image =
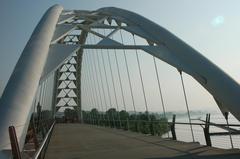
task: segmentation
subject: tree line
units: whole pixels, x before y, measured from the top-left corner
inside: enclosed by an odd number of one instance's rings
[[[128,130],[145,134],[157,135],[161,136],[163,134],[168,132],[169,131],[169,127],[167,122],[167,118],[162,117],[158,116],[155,114],[151,114],[147,112],[141,113],[129,113],[124,110],[120,111],[118,111],[114,108],[110,108],[105,112],[100,112],[95,108],[90,111],[82,111],[83,118],[83,122],[87,124],[90,124],[102,126],[114,128]]]

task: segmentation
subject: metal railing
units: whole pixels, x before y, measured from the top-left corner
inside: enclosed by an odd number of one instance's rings
[[[34,159],[43,159],[45,155],[50,139],[51,135],[53,131],[53,129],[55,125],[55,121],[54,121],[51,126],[46,135],[42,143],[39,148],[36,152],[33,158]]]
[[[54,120],[53,122],[49,129],[40,145],[36,151],[33,157],[31,158],[36,159],[43,159],[45,155],[50,139],[54,126],[56,122]],[[22,157],[21,153],[19,149],[19,146],[16,134],[15,128],[14,126],[10,126],[9,129],[9,133],[11,145],[12,151],[12,157],[15,159],[22,159]]]
[[[151,120],[123,120],[113,119],[115,120],[99,119],[85,120],[85,123],[99,126],[103,126],[108,127],[121,129],[153,135],[157,135],[161,136],[165,133],[171,133],[171,139],[174,140],[178,140],[178,136],[179,128],[176,128],[176,126],[183,125],[189,126],[191,124],[187,122],[176,122],[176,115],[173,115],[172,121],[171,122],[167,121]],[[206,120],[198,120],[202,123],[194,122],[192,122],[191,125],[196,127],[197,126],[202,129],[197,129],[195,133],[197,137],[197,135],[201,134],[203,139],[204,139],[207,146],[212,146],[212,137],[221,136],[229,136],[230,143],[232,144],[231,148],[240,148],[240,145],[235,147],[232,143],[232,136],[239,135],[240,135],[240,130],[237,130],[240,128],[240,124],[219,124],[211,122],[210,121],[210,114],[206,114]],[[220,131],[216,132],[216,131],[212,132],[210,131],[210,127],[214,127],[219,128]],[[162,132],[158,132],[160,131],[156,129],[157,126],[159,130],[159,126],[163,126]],[[141,131],[141,128],[138,126],[140,125],[142,126],[142,130],[145,129],[145,131]],[[184,132],[191,131],[185,128]],[[219,141],[217,142],[222,142],[226,143],[228,141]],[[164,127],[164,125],[166,126],[168,127]],[[224,138],[224,140],[228,139]],[[239,138],[239,142],[240,144],[240,140]],[[222,137],[221,140],[223,140]]]

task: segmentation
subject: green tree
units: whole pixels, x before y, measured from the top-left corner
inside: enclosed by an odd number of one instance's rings
[[[68,122],[73,122],[77,120],[78,116],[76,111],[72,109],[67,108],[67,109],[64,110],[65,121]]]
[[[93,121],[96,126],[97,123],[98,125],[100,121],[98,120],[100,120],[100,116],[98,110],[95,108],[93,108],[90,112],[91,116],[92,114]]]
[[[123,130],[128,130],[130,126],[129,125],[129,113],[124,110],[122,110],[121,112],[120,110],[119,116],[120,114],[120,119],[122,122],[122,127],[125,129]]]
[[[111,108],[107,110],[106,114],[108,115],[110,122],[110,127],[117,127],[115,126],[119,127],[120,125],[118,119],[118,113],[115,108]]]

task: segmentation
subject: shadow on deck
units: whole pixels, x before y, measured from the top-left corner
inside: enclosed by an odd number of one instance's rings
[[[57,124],[54,129],[46,154],[45,158],[48,159],[117,159],[184,159],[227,159],[240,159],[240,150],[238,149],[226,150],[199,145],[198,143],[189,143],[177,141],[173,141],[168,139],[163,139],[158,136],[147,136],[142,134],[120,130],[100,127],[90,125],[78,124]]]

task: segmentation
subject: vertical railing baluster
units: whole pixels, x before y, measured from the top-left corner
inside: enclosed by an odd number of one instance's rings
[[[13,159],[21,159],[21,153],[20,151],[18,142],[15,128],[14,126],[10,126],[8,130],[9,131],[10,143],[11,141],[12,155]]]
[[[176,116],[174,113],[172,120],[172,122],[170,126],[172,135],[172,139],[175,140],[177,140],[175,129],[175,124]]]
[[[206,141],[206,145],[208,146],[212,146],[210,135],[209,131],[210,121],[210,114],[207,114],[206,116],[205,127],[203,128],[204,132],[205,139]]]

